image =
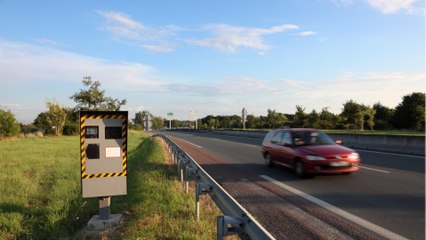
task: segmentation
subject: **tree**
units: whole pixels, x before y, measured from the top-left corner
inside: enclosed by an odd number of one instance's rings
[[[266,126],[273,129],[278,127],[282,127],[286,124],[287,120],[287,118],[284,114],[280,113],[275,110],[268,109],[267,111],[266,122]]]
[[[401,129],[411,129],[415,130],[424,131],[425,129],[425,93],[415,92],[404,96],[402,102],[395,108],[394,123],[395,127]]]
[[[0,137],[4,137],[4,136],[8,137],[17,135],[20,131],[20,125],[17,121],[14,115],[10,110],[6,111],[0,109]]]
[[[374,130],[373,129],[375,125],[375,110],[372,108],[368,106],[363,106],[363,114],[364,118],[363,119],[364,123],[368,126],[370,130]]]
[[[79,93],[74,93],[70,98],[77,103],[76,109],[83,110],[91,110],[112,111],[117,111],[121,109],[119,108],[127,103],[126,99],[120,100],[105,96],[105,91],[100,89],[101,85],[100,81],[92,81],[90,77],[84,77],[82,82],[84,86],[89,88],[85,90],[81,88]]]
[[[345,102],[343,110],[341,114],[343,120],[346,124],[347,128],[358,129],[362,131],[364,130],[364,126],[367,122],[367,126],[371,129],[369,130],[373,130],[374,124],[374,119],[375,111],[371,107],[360,104],[352,100]]]
[[[319,123],[320,117],[318,113],[317,113],[315,109],[312,110],[312,111],[307,117],[308,126],[314,128],[319,128]]]
[[[322,110],[319,114],[319,123],[318,121],[319,128],[324,129],[335,129],[337,128],[337,124],[342,120],[338,116],[330,112],[327,107],[326,107],[322,109]]]
[[[152,125],[152,129],[156,129],[156,130],[160,129],[164,127],[164,121],[162,117],[154,117],[151,119]]]
[[[44,134],[48,134],[53,133],[53,130],[47,119],[47,112],[41,112],[43,113],[39,113],[39,114],[36,118],[33,123],[39,130],[43,131]]]
[[[341,115],[343,119],[343,120],[346,124],[346,128],[349,129],[359,129],[363,130],[364,126],[364,122],[363,109],[362,105],[352,100],[348,100],[344,105],[343,111],[342,111]]]
[[[302,128],[306,127],[308,123],[307,114],[305,113],[305,109],[304,107],[300,105],[296,105],[296,110],[294,122],[293,124],[297,127],[301,127]]]
[[[373,108],[375,112],[375,129],[380,130],[387,130],[392,129],[392,121],[395,111],[395,110],[382,105],[379,101],[378,103],[374,104]]]
[[[246,127],[249,129],[260,128],[262,124],[261,125],[260,118],[255,116],[251,114],[249,114],[248,116],[247,114],[246,121]]]
[[[71,108],[65,107],[64,109],[66,113],[66,120],[65,124],[63,128],[63,135],[78,135],[79,133],[79,113],[76,108]]]
[[[62,135],[63,128],[65,124],[67,116],[67,114],[64,108],[58,103],[53,101],[51,102],[47,102],[46,104],[48,109],[46,117],[47,122],[54,128],[55,134],[55,135],[59,136]]]
[[[207,127],[211,129],[215,129],[219,126],[219,122],[218,119],[214,118],[210,118],[207,124]]]

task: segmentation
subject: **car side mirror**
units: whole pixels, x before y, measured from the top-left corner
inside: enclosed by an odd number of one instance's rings
[[[343,143],[343,141],[341,140],[336,140],[335,143],[339,145],[342,145]]]

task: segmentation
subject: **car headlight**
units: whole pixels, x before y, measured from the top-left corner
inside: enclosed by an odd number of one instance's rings
[[[326,160],[325,158],[320,156],[306,155],[306,159],[307,159],[311,161]]]
[[[357,153],[352,153],[347,157],[351,160],[358,159],[359,158],[359,154]]]

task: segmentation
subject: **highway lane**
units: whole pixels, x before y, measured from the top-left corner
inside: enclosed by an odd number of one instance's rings
[[[218,166],[224,168],[227,163],[252,175],[258,176],[263,175],[301,191],[356,216],[399,235],[411,239],[424,239],[425,209],[425,191],[424,158],[414,156],[390,154],[358,150],[363,161],[361,170],[351,175],[331,175],[317,176],[307,179],[298,179],[290,170],[278,167],[272,168],[265,167],[260,152],[261,139],[254,139],[219,135],[208,133],[197,133],[185,134],[173,132],[166,132],[172,136],[177,137],[216,154],[226,161],[225,166]],[[219,176],[217,177],[225,179],[229,176]]]

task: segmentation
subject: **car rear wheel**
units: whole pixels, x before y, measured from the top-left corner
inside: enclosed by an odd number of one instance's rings
[[[273,167],[273,164],[271,160],[271,156],[268,154],[267,153],[264,157],[265,160],[265,164],[269,167]]]
[[[302,161],[300,160],[296,160],[294,164],[294,167],[295,173],[297,176],[302,178],[306,176],[305,171],[305,169]]]

